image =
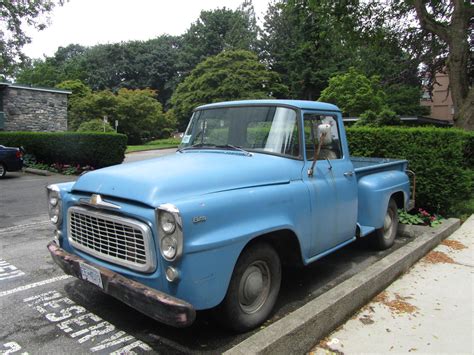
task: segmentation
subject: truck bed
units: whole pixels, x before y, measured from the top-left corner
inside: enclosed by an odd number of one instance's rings
[[[355,173],[359,177],[369,174],[382,171],[392,170],[405,171],[408,165],[408,161],[401,159],[375,158],[359,157],[350,157],[353,164]]]

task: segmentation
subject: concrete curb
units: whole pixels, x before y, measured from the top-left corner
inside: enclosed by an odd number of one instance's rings
[[[45,170],[36,169],[32,168],[24,168],[23,171],[27,173],[44,176],[48,176],[57,175]]]
[[[325,336],[342,323],[384,289],[422,257],[452,233],[459,228],[461,222],[457,219],[448,219],[439,227],[425,232],[412,241],[387,256],[351,278],[343,282],[285,317],[253,335],[223,354],[254,354],[305,353],[311,349],[317,341]]]

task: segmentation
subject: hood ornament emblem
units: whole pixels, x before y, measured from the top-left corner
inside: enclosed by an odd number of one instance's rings
[[[120,206],[103,200],[101,195],[99,194],[92,194],[90,198],[91,199],[80,199],[80,203],[89,206],[96,208],[102,208],[117,209],[121,209],[121,207]]]

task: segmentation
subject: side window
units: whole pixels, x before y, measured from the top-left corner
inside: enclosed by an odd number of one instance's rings
[[[314,155],[319,149],[318,160],[335,159],[340,159],[342,155],[340,144],[337,122],[336,118],[333,116],[313,114],[304,114],[304,124],[305,146],[307,159],[310,160],[314,159]]]

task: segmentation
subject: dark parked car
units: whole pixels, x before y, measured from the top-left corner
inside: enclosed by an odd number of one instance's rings
[[[4,177],[7,171],[17,171],[22,169],[23,165],[23,155],[21,149],[17,148],[7,147],[0,145],[0,178]]]

